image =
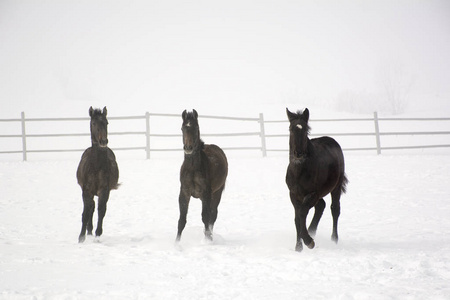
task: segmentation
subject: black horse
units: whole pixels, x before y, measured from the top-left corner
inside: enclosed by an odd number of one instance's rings
[[[338,233],[337,228],[340,211],[340,198],[341,194],[346,192],[347,179],[345,173],[344,157],[340,145],[333,139],[329,137],[322,137],[309,140],[308,135],[310,128],[308,124],[310,110],[306,109],[302,112],[293,113],[286,109],[287,115],[290,123],[289,154],[289,164],[286,176],[286,182],[290,192],[291,201],[295,209],[295,222],[297,233],[296,251],[303,251],[302,239],[308,248],[313,249],[315,244],[310,234],[315,235],[317,227],[325,207],[325,202],[323,197],[330,193],[332,198],[331,210],[333,218],[333,225],[332,240],[337,243],[338,239]],[[311,207],[315,207],[315,214],[307,231],[306,227],[306,218]]]
[[[228,172],[228,164],[227,159],[222,149],[215,145],[205,145],[200,138],[200,134],[198,120],[198,113],[194,109],[192,113],[185,110],[182,114],[183,121],[182,126],[184,149],[184,161],[181,167],[180,174],[180,179],[181,185],[179,197],[179,201],[180,217],[178,223],[178,231],[176,241],[180,240],[182,232],[185,227],[190,197],[200,198],[202,202],[202,218],[205,228],[204,233],[207,240],[213,240],[212,233],[214,224],[217,218],[217,210],[225,184]]]
[[[107,145],[108,141],[107,136],[107,110],[104,106],[103,111],[90,107],[89,114],[91,118],[90,122],[90,126],[92,146],[84,151],[77,170],[77,176],[78,184],[81,186],[84,209],[82,215],[82,225],[81,232],[79,236],[79,243],[85,242],[86,229],[89,235],[92,235],[93,225],[92,220],[95,207],[94,196],[98,196],[98,223],[96,231],[96,236],[100,236],[103,230],[102,225],[106,210],[107,202],[109,198],[110,190],[118,188],[118,182],[119,172],[114,153]]]

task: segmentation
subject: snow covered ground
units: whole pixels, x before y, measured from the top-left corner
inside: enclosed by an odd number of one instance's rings
[[[128,159],[119,161],[121,188],[111,193],[102,236],[97,243],[91,236],[84,244],[78,244],[82,208],[81,191],[74,178],[78,160],[11,162],[0,162],[0,299],[309,299],[450,299],[450,154],[411,154],[399,153],[381,156],[345,152],[349,180],[348,193],[343,196],[338,246],[330,240],[332,224],[328,196],[326,210],[318,229],[315,249],[304,249],[301,254],[294,251],[295,240],[294,215],[284,180],[288,154],[278,154],[263,158],[229,154],[229,175],[215,228],[215,240],[212,244],[204,243],[200,213],[200,200],[192,199],[188,216],[188,223],[178,246],[174,244],[178,217],[178,174],[183,156],[148,160]]]

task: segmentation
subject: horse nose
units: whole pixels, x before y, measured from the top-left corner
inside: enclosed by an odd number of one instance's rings
[[[100,146],[106,147],[108,143],[108,139],[101,138],[99,142]]]
[[[184,148],[184,152],[187,154],[192,154],[193,150],[193,146],[189,145],[185,145]]]
[[[301,158],[302,155],[296,150],[294,150],[294,156],[297,158]]]

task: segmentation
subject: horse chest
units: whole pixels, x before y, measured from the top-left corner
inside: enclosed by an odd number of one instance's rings
[[[103,170],[96,170],[96,172],[92,172],[87,175],[84,185],[85,189],[88,190],[95,195],[99,195],[100,191],[107,187],[107,186],[109,182],[109,174]]]
[[[206,183],[204,179],[200,176],[195,176],[193,182],[192,192],[191,193],[193,197],[197,198],[201,198],[202,194],[203,196],[203,191],[204,191],[206,187]]]
[[[207,183],[205,179],[205,176],[199,171],[193,171],[186,174],[184,175],[182,179],[182,188],[188,190],[190,195],[196,198],[201,198],[204,192],[207,187]]]
[[[300,194],[309,193],[317,188],[317,174],[316,170],[308,167],[307,165],[294,164],[289,166],[287,174],[286,181],[290,190]]]
[[[103,151],[99,151],[96,149],[90,148],[83,156],[77,171],[77,176],[79,184],[81,185],[83,190],[95,195],[99,195],[103,189],[114,187],[117,183],[118,175],[117,163],[107,156],[107,152]]]

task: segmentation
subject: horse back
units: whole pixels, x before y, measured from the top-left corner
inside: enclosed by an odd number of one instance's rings
[[[337,163],[340,171],[344,172],[344,158],[342,149],[337,141],[330,137],[325,136],[317,138],[311,140],[311,144],[313,145],[314,149],[314,155],[319,159],[323,159],[325,163]]]
[[[90,147],[84,151],[77,169],[77,180],[83,191],[86,191],[94,195],[98,195],[101,190],[108,188],[109,190],[118,188],[118,182],[119,172],[118,167],[114,153],[110,148],[103,149],[99,149],[95,147]]]
[[[324,177],[323,180],[325,180],[325,185],[338,186],[342,187],[343,183],[346,183],[347,180],[345,176],[345,165],[343,153],[342,149],[337,141],[330,137],[326,136],[318,138],[312,139],[311,142],[314,148],[315,153],[314,158],[317,162],[318,168],[317,172],[328,169],[328,178]]]
[[[216,145],[212,144],[204,145],[203,151],[206,156],[208,160],[209,173],[211,177],[211,185],[213,192],[223,187],[225,183],[227,177],[228,171],[228,164],[226,156],[222,149]]]

